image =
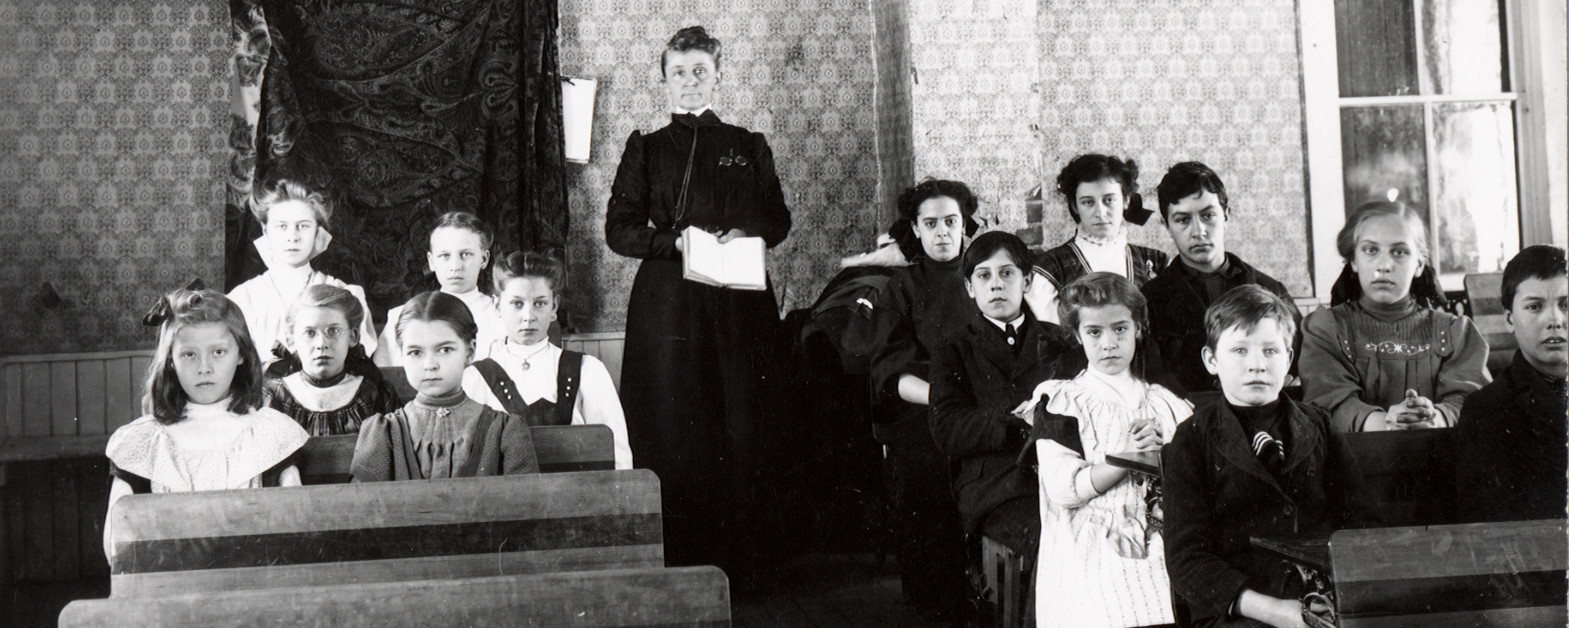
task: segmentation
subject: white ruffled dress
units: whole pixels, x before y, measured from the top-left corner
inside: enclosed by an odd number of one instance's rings
[[[147,479],[153,493],[262,487],[262,475],[286,459],[305,444],[309,436],[295,421],[277,410],[262,408],[243,415],[230,414],[227,399],[214,404],[187,404],[186,417],[194,417],[204,413],[228,414],[246,421],[247,425],[228,445],[207,449],[182,448],[168,435],[166,427],[150,415],[141,417],[115,431],[107,446],[107,456],[119,470]]]
[[[1179,423],[1192,415],[1192,405],[1163,387],[1145,383],[1125,374],[1110,377],[1089,368],[1071,380],[1051,380],[1038,385],[1035,398],[1046,397],[1047,412],[1077,418],[1084,456],[1052,440],[1037,440],[1042,518],[1039,567],[1036,585],[1038,626],[1083,628],[1137,626],[1173,623],[1169,577],[1166,572],[1163,539],[1158,533],[1146,535],[1146,481],[1132,474],[1102,494],[1094,491],[1087,468],[1104,462],[1107,454],[1133,450],[1132,427],[1137,420],[1153,421],[1168,442]]]

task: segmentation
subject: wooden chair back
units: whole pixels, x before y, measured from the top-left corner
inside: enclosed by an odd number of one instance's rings
[[[1417,430],[1355,433],[1345,435],[1348,445],[1364,478],[1364,489],[1379,508],[1382,524],[1387,526],[1430,525],[1449,523],[1454,520],[1455,482],[1453,433],[1451,429]]]
[[[1487,365],[1490,371],[1497,372],[1510,363],[1517,348],[1516,339],[1507,326],[1505,315],[1509,305],[1501,303],[1502,272],[1469,274],[1464,277],[1464,287],[1472,321],[1487,341],[1490,349]]]
[[[341,584],[211,593],[185,593],[163,597],[116,598],[72,601],[58,617],[61,628],[109,626],[361,626],[379,628],[439,626],[571,626],[575,627],[660,626],[729,627],[730,603],[727,576],[715,566],[697,567],[519,575],[357,584]]]
[[[602,425],[532,426],[531,434],[542,473],[560,472],[611,470],[615,468],[613,433],[608,426]],[[350,469],[358,435],[349,435],[311,437],[305,446],[300,468],[303,484],[310,485],[345,483],[350,482]]]
[[[446,578],[663,566],[661,505],[658,477],[646,470],[546,474],[126,496],[111,510],[113,554],[110,564],[112,597],[119,597]]]

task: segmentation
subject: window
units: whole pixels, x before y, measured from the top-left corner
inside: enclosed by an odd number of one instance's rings
[[[1342,263],[1333,242],[1349,211],[1369,200],[1400,199],[1425,211],[1432,257],[1446,290],[1459,290],[1466,273],[1498,271],[1521,248],[1521,186],[1526,184],[1516,163],[1522,154],[1516,138],[1526,133],[1518,118],[1511,43],[1512,3],[1496,0],[1338,0],[1301,3],[1310,206],[1312,215],[1315,287],[1320,298],[1326,297]]]

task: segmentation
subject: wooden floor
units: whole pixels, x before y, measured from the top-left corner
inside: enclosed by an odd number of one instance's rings
[[[732,593],[732,624],[738,628],[817,626],[827,627],[902,626],[921,628],[937,628],[945,624],[919,618],[911,608],[900,601],[900,588],[896,563],[891,559],[875,572],[873,555],[815,554],[795,559],[781,566],[768,581],[752,589],[735,589]],[[0,626],[14,628],[54,626],[60,610],[73,599],[108,597],[109,587],[107,579],[56,583],[27,583],[15,588],[0,603]]]

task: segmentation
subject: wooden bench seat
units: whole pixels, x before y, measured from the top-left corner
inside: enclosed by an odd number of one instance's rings
[[[299,586],[664,566],[659,480],[648,470],[608,471],[125,496],[112,510],[111,596],[122,597]]]
[[[58,620],[62,628],[97,626],[372,626],[379,628],[441,626],[687,626],[718,627],[730,625],[729,589],[725,574],[715,567],[678,568],[561,573],[362,584],[341,584],[216,593],[185,594],[154,598],[118,598],[74,601],[66,607]]]

